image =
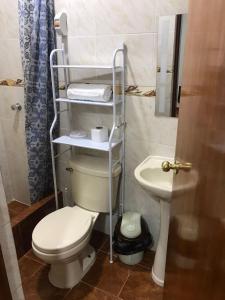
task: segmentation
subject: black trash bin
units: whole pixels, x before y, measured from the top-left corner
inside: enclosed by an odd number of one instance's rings
[[[121,228],[122,218],[124,217],[120,217],[116,225],[114,232],[114,241],[113,248],[115,252],[119,254],[119,257],[121,261],[127,264],[132,265],[139,263],[142,259],[143,257],[144,251],[147,247],[151,247],[153,243],[153,239],[146,222],[143,217],[140,217],[140,225],[141,231],[139,235],[134,238],[130,238],[121,233]]]

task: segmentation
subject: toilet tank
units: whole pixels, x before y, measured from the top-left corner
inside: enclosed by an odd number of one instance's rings
[[[108,163],[108,159],[105,158],[86,155],[76,155],[74,159],[70,160],[70,166],[72,169],[71,176],[72,192],[72,196],[75,203],[79,206],[92,211],[101,212],[109,212],[109,180]],[[113,190],[112,201],[112,205],[113,209],[115,208],[118,188],[119,176],[121,172],[121,167],[119,163],[113,167],[112,178],[112,186]]]

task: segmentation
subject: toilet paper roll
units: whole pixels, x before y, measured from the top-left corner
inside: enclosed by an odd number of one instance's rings
[[[92,128],[91,131],[91,139],[96,142],[104,142],[108,141],[108,128],[100,126],[99,126],[95,128]]]

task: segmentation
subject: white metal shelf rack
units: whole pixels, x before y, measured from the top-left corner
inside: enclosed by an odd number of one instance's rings
[[[110,262],[113,263],[113,258],[112,239],[113,235],[112,224],[112,202],[113,188],[112,181],[113,159],[113,155],[112,151],[116,146],[120,145],[121,149],[120,154],[120,161],[122,169],[120,196],[120,216],[123,212],[125,182],[125,96],[124,92],[125,88],[125,47],[123,44],[122,47],[115,50],[112,59],[112,65],[69,65],[67,53],[65,53],[64,46],[60,49],[54,49],[50,55],[50,65],[52,84],[54,111],[54,119],[50,129],[50,135],[51,149],[53,173],[55,198],[56,200],[56,208],[58,208],[58,194],[56,172],[55,159],[62,154],[55,154],[54,144],[60,144],[69,145],[70,147],[78,147],[98,150],[108,152],[109,166],[109,208],[110,206],[109,217],[110,243]],[[108,142],[100,143],[93,142],[92,140],[87,138],[77,139],[71,138],[68,136],[61,136],[57,138],[53,139],[53,133],[58,121],[58,116],[60,112],[57,107],[57,103],[64,103],[62,102],[72,104],[79,104],[101,106],[110,107],[112,110],[113,119],[112,126]],[[54,77],[54,72],[60,69],[64,70],[65,89],[67,90],[68,85],[70,84],[69,71],[70,68],[79,69],[100,69],[107,70],[112,73],[112,83],[113,93],[112,100],[108,102],[95,102],[79,100],[74,100],[66,98],[56,98],[56,89]],[[116,75],[119,71],[121,75],[120,79],[121,91],[120,95],[116,95]],[[120,140],[115,141],[114,137],[115,129],[121,127],[122,136]],[[60,65],[54,64],[54,57],[57,53],[61,53],[62,57],[62,64]],[[116,124],[117,116],[117,105],[121,105],[120,116],[121,120],[121,124]],[[121,65],[119,66],[115,63],[119,52],[121,55]]]

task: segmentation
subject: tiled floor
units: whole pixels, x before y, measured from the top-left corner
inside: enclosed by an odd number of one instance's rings
[[[23,211],[28,208],[28,205],[26,205],[20,202],[16,201],[13,201],[9,203],[8,206],[9,213],[11,220],[21,213]]]
[[[107,236],[98,232],[94,232],[92,238],[92,245],[96,248],[97,254],[96,262],[92,268],[79,284],[71,290],[65,289],[64,290],[53,287],[48,280],[48,266],[46,265],[34,256],[31,251],[21,258],[19,262],[26,300],[56,300],[60,299],[71,300],[117,300],[121,299],[128,300],[162,300],[162,289],[155,285],[151,279],[150,272],[154,256],[152,252],[147,251],[143,260],[140,264],[134,267],[127,266],[123,264],[115,257],[115,262],[112,264],[109,263],[107,254],[108,250],[108,240]]]

